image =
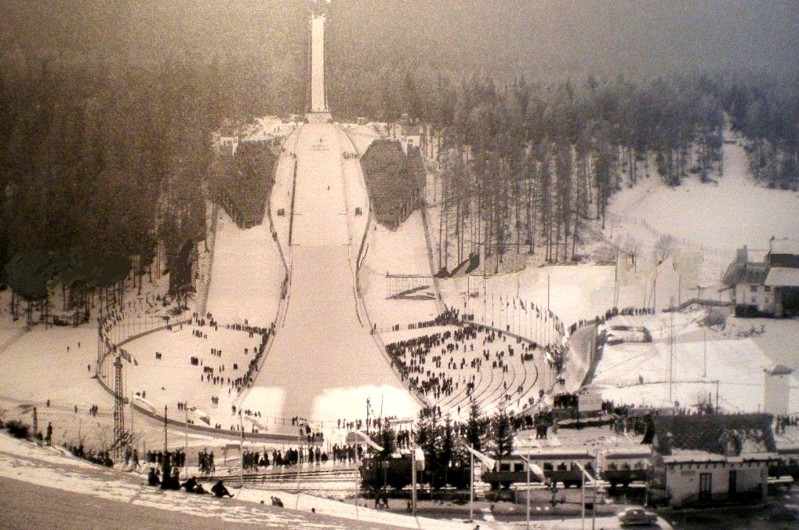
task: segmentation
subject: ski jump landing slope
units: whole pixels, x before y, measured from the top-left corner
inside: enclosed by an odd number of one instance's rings
[[[282,208],[286,212],[276,224],[279,241],[284,251],[290,272],[285,318],[279,318],[274,342],[254,384],[241,404],[242,408],[264,411],[268,416],[285,417],[299,416],[311,420],[355,419],[365,416],[367,397],[376,413],[382,401],[384,415],[406,416],[417,412],[418,406],[373,340],[356,289],[356,264],[368,217],[368,198],[361,170],[342,157],[343,152],[353,152],[354,148],[334,123],[308,123],[286,141],[281,168],[291,168],[287,161],[296,160],[296,171],[278,169],[271,209]],[[356,206],[362,209],[362,215],[355,215]]]

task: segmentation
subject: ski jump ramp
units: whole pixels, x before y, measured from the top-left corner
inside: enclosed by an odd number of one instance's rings
[[[311,420],[357,419],[366,416],[366,400],[370,399],[374,412],[383,404],[383,414],[404,417],[415,414],[420,407],[393,370],[371,335],[356,285],[357,255],[368,224],[369,201],[357,158],[344,158],[343,154],[356,152],[346,135],[334,123],[307,123],[287,139],[276,173],[276,180],[270,203],[278,241],[282,247],[289,271],[288,289],[282,315],[278,319],[276,336],[255,382],[240,404],[241,408],[257,410],[270,417],[299,417]]]

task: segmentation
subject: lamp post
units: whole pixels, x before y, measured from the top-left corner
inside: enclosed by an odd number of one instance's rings
[[[586,477],[593,482],[594,489],[594,497],[592,505],[595,505],[596,501],[597,485],[597,480],[589,474],[582,464],[575,460],[574,463],[580,469],[581,473],[581,528],[584,530],[585,526],[585,481]],[[595,508],[592,511],[592,529],[595,529]]]
[[[529,530],[530,526],[530,514],[531,510],[530,501],[530,495],[531,469],[530,460],[529,456],[526,457],[522,455],[518,455],[524,460],[527,469],[526,478],[526,529]]]
[[[188,451],[188,410],[187,403],[183,402],[184,416],[184,471],[186,475],[186,479],[188,479],[188,473],[187,460],[186,456]]]
[[[473,522],[474,518],[473,517],[474,490],[474,453],[470,451],[470,501],[469,522]]]
[[[703,352],[704,361],[703,374],[703,378],[708,376],[707,375],[707,324],[704,328]]]
[[[297,509],[299,500],[300,490],[300,485],[301,467],[300,463],[301,447],[301,441],[302,431],[303,427],[308,425],[307,421],[303,420],[298,420],[297,425],[298,425],[297,452],[297,484],[296,489],[297,491],[296,496],[295,509]]]
[[[412,467],[412,516],[416,518],[417,500],[417,470],[416,449],[416,445],[411,441]]]

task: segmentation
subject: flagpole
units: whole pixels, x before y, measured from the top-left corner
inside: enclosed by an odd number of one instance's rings
[[[188,480],[188,470],[186,454],[187,454],[188,439],[187,435],[188,431],[188,409],[185,405],[187,405],[184,403],[184,417],[185,421],[184,426],[184,471]]]
[[[240,445],[240,457],[241,461],[240,472],[240,478],[241,488],[242,490],[244,485],[243,482],[244,457],[243,452],[244,433],[243,424],[243,419],[241,410],[239,408],[240,432],[241,430]]]
[[[531,474],[530,457],[529,453],[525,460],[527,467],[527,474],[526,481],[527,479],[526,492],[526,529],[529,530],[530,526],[530,514],[531,510],[530,499],[530,483],[531,479],[530,472]]]
[[[164,454],[167,454],[168,442],[167,427],[168,423],[167,416],[167,405],[165,405],[164,408]]]
[[[585,528],[585,475],[584,470],[581,469],[581,526],[582,530],[586,529]]]
[[[470,517],[469,519],[471,523],[474,519],[473,518],[474,489],[474,455],[470,450]]]
[[[417,492],[417,483],[416,470],[417,466],[416,461],[416,449],[414,444],[412,443],[411,451],[412,457],[412,516],[416,518]]]

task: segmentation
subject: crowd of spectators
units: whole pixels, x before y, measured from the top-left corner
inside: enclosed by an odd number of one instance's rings
[[[536,343],[509,336],[501,331],[473,323],[462,323],[458,311],[449,309],[431,321],[417,323],[412,329],[451,325],[457,325],[456,329],[446,329],[387,344],[386,350],[395,366],[412,389],[439,402],[459,392],[468,399],[474,395],[481,380],[481,371],[488,367],[496,373],[485,380],[501,380],[505,398],[510,401],[515,396],[521,396],[528,390],[523,383],[509,390],[506,374],[510,373],[510,363],[535,362],[535,350],[539,347]]]

